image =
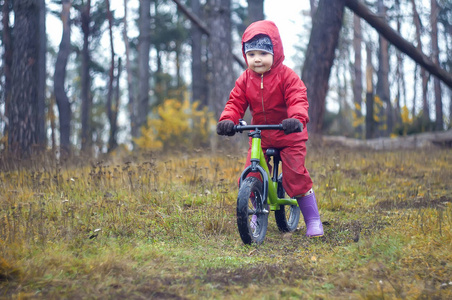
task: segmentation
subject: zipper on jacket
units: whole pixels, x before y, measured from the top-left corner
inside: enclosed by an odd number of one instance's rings
[[[261,74],[261,97],[263,113],[264,117],[265,123],[267,123],[266,115],[265,114],[264,99],[264,95],[263,91],[264,87],[263,78],[264,78],[264,74]]]

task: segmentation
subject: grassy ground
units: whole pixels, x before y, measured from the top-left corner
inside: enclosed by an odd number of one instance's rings
[[[116,162],[95,162],[87,167],[80,163],[54,163],[49,160],[31,161],[27,168],[15,166],[13,161],[1,159],[0,178],[0,298],[41,299],[71,298],[186,299],[211,298],[304,299],[389,299],[393,298],[452,299],[452,151],[435,149],[422,151],[378,152],[310,148],[307,164],[313,178],[325,231],[324,238],[306,239],[304,224],[293,234],[280,234],[271,213],[266,241],[261,246],[244,246],[239,237],[235,222],[236,181],[242,167],[244,154],[216,155],[199,152],[197,156],[176,156],[161,158],[150,154]]]

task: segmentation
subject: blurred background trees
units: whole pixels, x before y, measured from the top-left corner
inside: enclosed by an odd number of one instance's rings
[[[161,149],[206,147],[214,136],[215,121],[221,112],[235,81],[245,66],[241,53],[240,38],[247,25],[265,17],[265,0],[132,0],[114,1],[84,0],[0,0],[1,11],[0,122],[1,151],[24,156],[47,149],[59,150],[64,155],[81,152],[89,155],[112,152],[119,146],[131,149]],[[334,1],[334,5],[325,1],[306,0],[306,9],[299,12],[300,23],[289,30],[299,33],[296,56],[287,58],[308,87],[311,121],[308,128],[312,133],[342,135],[363,139],[444,130],[451,127],[452,0],[368,1],[346,0]]]

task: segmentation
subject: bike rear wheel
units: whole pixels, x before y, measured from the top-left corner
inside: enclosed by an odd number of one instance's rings
[[[246,244],[258,244],[262,243],[265,237],[268,225],[268,206],[265,199],[263,199],[263,183],[255,177],[247,177],[242,183],[238,193],[237,204],[237,224],[241,239]]]
[[[299,222],[300,216],[300,208],[296,205],[284,206],[286,205],[281,205],[279,210],[275,210],[275,217],[278,228],[281,232],[292,232],[296,230]],[[282,174],[279,175],[278,182],[278,189],[277,187],[278,198],[285,198],[286,194],[284,189],[282,185]]]

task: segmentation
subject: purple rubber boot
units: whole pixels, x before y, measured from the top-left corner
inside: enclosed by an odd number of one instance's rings
[[[307,230],[306,232],[306,236],[311,237],[318,237],[323,236],[324,232],[318,209],[314,192],[312,192],[305,196],[298,198],[297,199],[300,209],[303,215]]]

